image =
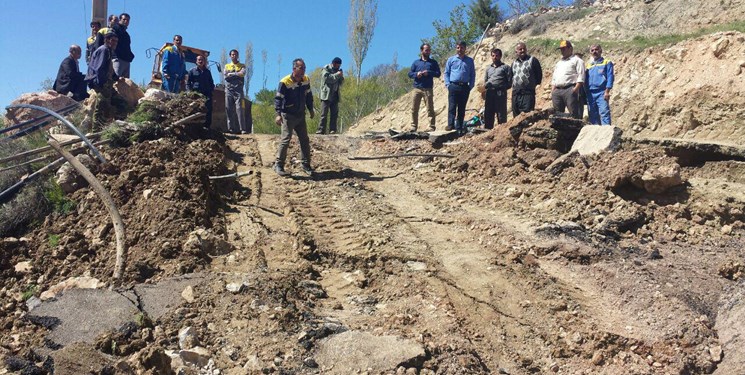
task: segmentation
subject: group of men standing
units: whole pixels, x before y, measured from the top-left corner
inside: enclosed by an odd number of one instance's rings
[[[590,124],[611,125],[609,100],[614,78],[613,62],[602,57],[601,45],[592,45],[590,51],[594,59],[586,64],[574,53],[571,41],[563,40],[558,45],[563,57],[556,64],[552,79],[552,105],[557,112],[568,112],[572,117],[581,119],[583,115],[583,100],[587,100]],[[515,59],[510,66],[502,62],[503,50],[495,48],[490,51],[492,63],[487,67],[484,79],[482,97],[485,101],[483,121],[486,129],[493,129],[495,118],[499,124],[507,123],[507,104],[508,90],[512,88],[512,99],[511,104],[513,117],[536,109],[536,88],[542,84],[543,72],[539,59],[527,53],[527,45],[520,41],[515,48]],[[465,131],[464,122],[467,101],[471,90],[475,87],[476,75],[473,59],[465,54],[466,42],[459,42],[456,46],[456,54],[447,60],[443,79],[448,91],[448,120],[446,130]],[[433,78],[442,75],[437,61],[430,58],[431,46],[425,43],[420,46],[420,58],[413,62],[408,74],[414,81],[411,125],[406,130],[415,132],[418,128],[418,119],[421,100],[425,101],[429,122],[428,132],[436,130],[433,97]]]
[[[86,50],[87,74],[83,75],[80,70],[79,61],[82,55],[82,48],[77,45],[73,45],[68,49],[69,54],[61,63],[53,86],[54,90],[64,95],[71,95],[74,100],[81,101],[89,97],[87,87],[97,92],[97,98],[94,104],[93,123],[100,126],[111,110],[111,98],[114,93],[113,84],[120,78],[130,78],[130,65],[134,58],[131,48],[131,40],[127,29],[129,25],[130,17],[128,13],[123,13],[118,16],[112,14],[109,18],[108,28],[102,28],[99,21],[90,22],[91,34],[86,43]]]

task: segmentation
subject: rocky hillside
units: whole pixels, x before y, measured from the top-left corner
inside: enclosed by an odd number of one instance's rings
[[[745,69],[745,34],[735,31],[717,31],[743,18],[745,1],[703,1],[659,0],[650,2],[638,0],[596,2],[595,6],[582,10],[586,15],[579,20],[550,23],[539,36],[531,36],[537,26],[529,27],[517,34],[512,34],[505,25],[498,26],[480,45],[472,46],[467,53],[475,58],[477,69],[477,83],[481,81],[489,61],[488,51],[495,46],[506,52],[503,60],[509,63],[514,59],[513,47],[519,41],[526,41],[531,54],[539,58],[544,68],[544,83],[538,99],[538,108],[550,108],[550,77],[559,55],[550,41],[569,37],[576,45],[585,46],[596,41],[604,45],[604,55],[616,63],[616,86],[611,98],[613,121],[628,136],[651,138],[671,137],[736,143],[745,138],[744,94],[743,73]],[[410,122],[411,95],[408,94],[360,121],[351,131],[356,134],[402,127]],[[446,126],[447,92],[440,79],[435,86],[435,107],[438,115],[437,126],[440,130]],[[484,104],[475,89],[469,99],[467,116],[474,115]],[[545,15],[524,15],[530,23],[547,25]],[[664,36],[680,42],[663,42]],[[566,8],[563,13],[580,11]],[[425,116],[423,109],[419,116]]]

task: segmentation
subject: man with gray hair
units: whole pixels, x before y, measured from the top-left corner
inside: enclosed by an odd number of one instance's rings
[[[527,47],[525,43],[518,42],[515,49],[516,57],[512,64],[513,79],[512,88],[512,106],[513,118],[521,113],[534,111],[536,103],[536,87],[542,83],[542,68],[538,59],[532,56],[527,53]]]
[[[84,75],[80,72],[79,65],[79,60],[82,54],[82,50],[80,46],[76,45],[72,45],[69,49],[69,55],[64,59],[60,65],[56,79],[52,89],[61,94],[66,95],[71,94],[72,98],[79,102],[89,97],[84,79]]]

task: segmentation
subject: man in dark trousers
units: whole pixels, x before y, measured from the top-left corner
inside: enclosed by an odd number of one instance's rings
[[[507,90],[511,87],[513,76],[512,70],[510,66],[505,64],[501,61],[502,53],[500,49],[496,48],[491,51],[492,64],[487,68],[485,76],[485,108],[484,112],[486,129],[492,129],[494,125],[494,118],[496,113],[499,125],[507,122]]]
[[[275,121],[277,125],[281,126],[281,137],[273,170],[280,176],[290,175],[284,168],[287,152],[293,131],[296,133],[300,144],[302,168],[309,176],[313,176],[314,171],[311,166],[311,152],[304,110],[308,109],[311,118],[314,118],[313,99],[309,78],[305,74],[306,66],[302,58],[298,58],[293,61],[292,73],[280,80],[275,99],[275,110],[277,114]]]
[[[115,56],[113,61],[115,73],[122,78],[130,78],[130,65],[134,58],[135,57],[131,50],[131,39],[127,30],[130,22],[130,16],[126,13],[122,13],[119,17],[118,23],[113,24],[112,27],[118,38],[118,43],[115,52]]]
[[[465,109],[471,89],[475,86],[475,69],[474,60],[470,57],[466,55],[466,43],[463,40],[456,45],[456,54],[446,61],[444,82],[448,90],[448,124],[446,128],[447,131],[456,130],[459,132],[465,131],[464,125]]]
[[[414,94],[412,98],[412,121],[411,126],[407,130],[412,132],[417,130],[418,124],[419,110],[422,99],[424,99],[429,119],[429,126],[428,131],[435,131],[435,113],[433,99],[433,78],[441,76],[440,67],[436,60],[430,59],[431,47],[429,44],[425,43],[420,46],[420,53],[421,57],[412,63],[408,76],[414,80],[413,85]]]
[[[527,47],[525,43],[519,42],[515,47],[516,58],[512,65],[513,77],[512,90],[512,108],[513,116],[517,116],[521,113],[534,111],[536,103],[536,87],[542,83],[542,68],[538,59],[527,54]]]
[[[72,94],[72,98],[79,102],[89,97],[83,75],[80,71],[78,63],[82,53],[81,47],[77,45],[72,45],[69,49],[69,55],[64,59],[60,65],[53,88],[57,92],[64,95]]]
[[[118,43],[118,39],[115,33],[109,31],[104,38],[104,44],[94,51],[90,62],[85,80],[88,84],[90,88],[96,92],[96,100],[94,104],[93,115],[93,125],[98,129],[102,128],[106,121],[111,115],[111,99],[114,94],[113,84],[118,78],[114,72],[112,59],[113,53]]]
[[[337,130],[337,124],[341,85],[343,84],[344,78],[343,72],[341,68],[342,61],[340,57],[335,57],[330,64],[322,68],[322,85],[319,97],[321,101],[321,114],[319,127],[316,134],[324,134],[326,127],[327,117],[329,121],[329,134],[335,134]],[[330,111],[330,119],[328,117]]]
[[[199,55],[196,59],[196,67],[191,69],[188,73],[187,80],[187,90],[199,92],[206,97],[206,117],[204,127],[209,130],[212,120],[212,96],[215,85],[210,71],[207,66],[205,56]]]

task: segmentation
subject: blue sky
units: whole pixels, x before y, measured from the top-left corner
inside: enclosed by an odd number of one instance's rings
[[[240,50],[242,60],[246,42],[253,42],[255,71],[251,83],[251,97],[262,85],[261,49],[268,51],[267,74],[267,87],[274,89],[278,74],[278,54],[282,55],[282,65],[279,74],[283,76],[289,73],[291,59],[303,57],[309,68],[325,65],[336,55],[343,59],[343,68],[348,70],[352,65],[347,45],[347,26],[349,0],[243,0],[235,1],[213,0],[158,0],[109,0],[108,14],[126,12],[131,15],[129,32],[132,38],[132,49],[136,57],[132,64],[132,78],[135,82],[148,81],[154,60],[146,58],[145,50],[172,40],[173,34],[182,34],[185,45],[206,49],[211,52],[210,60],[218,61],[222,48]],[[59,65],[71,44],[84,45],[89,32],[91,0],[3,0],[0,15],[0,49],[3,55],[3,67],[0,71],[0,102],[2,109],[21,93],[38,91],[43,80],[55,77]],[[362,66],[363,72],[381,63],[391,63],[394,53],[398,53],[398,63],[405,66],[416,58],[420,40],[434,35],[433,20],[448,18],[449,11],[460,2],[451,0],[379,0],[378,23],[367,57]],[[86,72],[85,60],[81,58],[81,71]]]

